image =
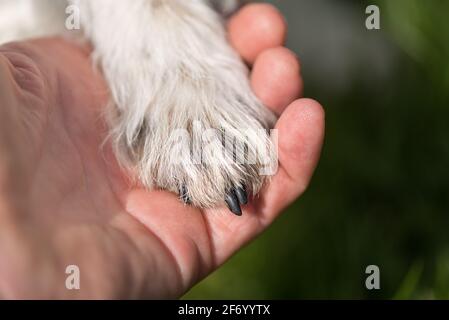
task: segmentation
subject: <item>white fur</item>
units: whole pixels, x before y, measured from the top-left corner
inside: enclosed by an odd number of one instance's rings
[[[258,192],[265,179],[259,170],[266,165],[272,166],[277,162],[269,135],[259,130],[273,127],[275,116],[259,102],[252,92],[249,84],[247,68],[227,42],[222,19],[212,8],[207,0],[142,0],[122,1],[100,0],[72,0],[80,9],[85,34],[95,46],[94,58],[99,62],[112,94],[114,107],[109,109],[107,116],[110,122],[111,138],[119,161],[137,177],[147,188],[160,188],[178,193],[184,186],[194,206],[209,207],[222,203],[231,188],[244,185],[254,193]],[[202,144],[201,163],[193,162],[189,154],[190,146],[184,141],[180,143],[179,129],[184,129],[193,147]],[[232,159],[232,153],[245,154],[249,159],[257,159],[250,163],[240,163]],[[220,135],[237,140],[235,145],[226,144],[224,151]],[[271,148],[266,163],[257,156],[266,148]],[[209,134],[205,141],[204,131],[210,128],[220,130],[218,135]],[[260,134],[247,134],[248,128]],[[49,0],[30,0],[44,2]],[[225,11],[231,9],[224,6]]]

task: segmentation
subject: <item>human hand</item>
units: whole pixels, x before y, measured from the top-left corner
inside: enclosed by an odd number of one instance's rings
[[[242,217],[231,215],[226,208],[203,210],[183,205],[175,195],[164,191],[147,191],[140,188],[130,188],[127,176],[120,170],[107,143],[102,147],[108,131],[102,119],[102,111],[108,100],[108,92],[102,77],[93,71],[89,57],[89,49],[60,39],[42,39],[0,47],[0,296],[8,298],[176,298],[221,265],[234,253],[268,227],[279,214],[306,189],[318,160],[324,133],[324,111],[316,101],[301,98],[302,86],[298,62],[293,53],[282,47],[287,27],[278,12],[268,5],[257,4],[246,6],[229,21],[230,40],[252,68],[251,82],[256,93],[264,103],[281,116],[276,127],[279,131],[279,170],[259,196],[246,206]],[[81,273],[81,290],[68,290],[65,286],[67,265],[77,265]]]

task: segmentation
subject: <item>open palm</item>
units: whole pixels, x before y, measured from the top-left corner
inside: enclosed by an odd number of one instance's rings
[[[109,99],[107,89],[100,74],[92,69],[87,47],[60,39],[43,39],[0,46],[0,296],[9,297],[82,298],[176,298],[219,266],[241,247],[270,225],[280,212],[305,190],[318,160],[324,131],[324,114],[320,105],[313,100],[300,99],[302,84],[297,57],[281,46],[286,30],[282,18],[276,10],[266,5],[250,5],[243,9],[229,21],[230,40],[252,68],[252,84],[257,95],[280,116],[277,126],[279,133],[279,171],[261,193],[246,206],[242,217],[233,216],[226,207],[203,211],[183,204],[174,194],[133,187],[126,175],[118,166],[106,141],[107,129],[102,119],[102,112]],[[66,290],[66,267],[70,265],[79,266],[81,278],[81,290]]]

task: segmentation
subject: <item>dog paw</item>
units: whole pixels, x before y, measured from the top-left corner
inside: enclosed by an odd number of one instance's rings
[[[114,105],[107,113],[110,125],[111,139],[119,162],[145,186],[151,189],[158,188],[177,193],[184,202],[203,208],[208,208],[227,204],[234,214],[241,214],[241,206],[257,193],[277,165],[276,150],[268,130],[273,128],[276,118],[273,113],[263,106],[252,93],[247,67],[228,43],[223,21],[206,1],[166,1],[144,0],[134,1],[131,7],[128,2],[118,2],[111,5],[105,0],[91,1],[79,0],[85,20],[85,32],[95,47],[94,57],[100,62],[102,71],[109,85]],[[110,24],[112,18],[127,24]]]
[[[178,193],[181,200],[186,204],[204,208],[213,207],[226,204],[235,215],[242,215],[241,206],[246,205],[251,195],[256,195],[269,176],[275,173],[277,166],[277,152],[275,148],[276,144],[272,139],[267,130],[260,126],[256,129],[252,128],[235,128],[231,131],[224,129],[230,124],[221,123],[221,129],[206,127],[200,121],[196,121],[190,126],[175,129],[166,138],[157,159],[152,157],[145,151],[147,155],[138,159],[150,160],[146,162],[140,162],[143,166],[139,171],[141,175],[141,181],[145,181],[147,186],[155,185],[157,187]],[[155,144],[157,139],[153,136],[145,136]],[[150,171],[158,174],[149,176],[145,173]]]
[[[197,108],[205,113],[200,120],[189,118],[189,113],[175,108],[168,114],[149,114],[149,120],[140,129],[139,134],[130,145],[123,134],[115,136],[116,153],[126,168],[132,168],[138,180],[148,189],[163,189],[176,193],[185,204],[203,208],[217,207],[226,204],[235,215],[242,215],[241,206],[246,205],[251,197],[257,194],[265,182],[277,170],[277,153],[275,140],[268,129],[268,123],[263,124],[246,111],[245,106],[235,108],[227,120],[221,117],[223,113],[209,112],[207,104]],[[114,126],[122,133],[121,126]],[[126,126],[127,120],[121,119]],[[196,103],[201,103],[195,97]]]

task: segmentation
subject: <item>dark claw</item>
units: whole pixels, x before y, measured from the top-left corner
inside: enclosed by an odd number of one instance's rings
[[[182,185],[179,192],[181,200],[186,204],[189,205],[191,204],[191,200],[189,196],[188,195],[187,189],[185,185]]]
[[[234,189],[232,189],[226,196],[225,201],[227,204],[231,212],[238,216],[240,216],[242,215],[242,211],[240,205],[238,197]]]
[[[248,197],[247,192],[245,187],[243,186],[244,187],[239,187],[235,189],[235,192],[239,201],[241,205],[246,205],[248,202]]]

